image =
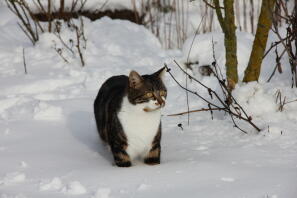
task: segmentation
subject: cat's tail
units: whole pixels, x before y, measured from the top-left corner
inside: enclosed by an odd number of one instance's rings
[[[106,121],[106,116],[104,110],[104,105],[102,105],[104,97],[103,96],[102,90],[100,90],[95,100],[94,105],[94,111],[97,128],[99,135],[103,141],[107,143],[108,141],[107,130],[105,125]]]
[[[96,115],[96,111],[95,110],[95,114],[97,129],[98,133],[100,137],[104,142],[108,142],[107,132],[106,127],[103,126],[104,121],[102,120],[103,116],[101,115],[101,116],[99,115],[98,117],[98,114]],[[102,114],[99,112],[97,112],[97,113]]]

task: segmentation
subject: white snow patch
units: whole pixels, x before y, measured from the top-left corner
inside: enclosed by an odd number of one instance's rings
[[[0,151],[4,151],[8,148],[5,147],[0,146]]]
[[[0,180],[0,184],[3,185],[10,185],[23,182],[25,181],[26,177],[24,173],[14,172],[6,174],[4,178],[2,179],[4,180]]]
[[[138,188],[136,189],[139,191],[143,191],[147,190],[151,188],[151,186],[146,184],[140,184]]]
[[[85,187],[79,182],[77,181],[72,181],[74,182],[70,182],[67,186],[62,189],[62,192],[66,194],[74,195],[78,195],[85,194],[87,191]]]
[[[75,11],[81,10],[86,11],[93,11],[99,12],[97,11],[113,10],[111,11],[117,10],[121,10],[125,9],[132,10],[136,9],[140,11],[142,4],[145,5],[147,0],[138,1],[124,0],[108,0],[110,1],[102,0],[89,0],[85,2],[83,1],[78,1],[76,5],[76,6],[73,7],[73,0],[65,0],[65,5],[64,7],[65,11],[69,11],[73,9]],[[51,11],[58,11],[60,8],[60,0],[52,0],[51,2],[52,4]],[[26,1],[30,7],[33,12],[38,12],[39,10],[39,6],[38,6],[30,0],[26,0]],[[48,6],[48,1],[41,1],[43,7],[47,8]]]
[[[111,189],[107,188],[99,188],[96,192],[94,196],[91,197],[93,198],[110,198]]]
[[[276,112],[277,108],[277,106],[275,100],[275,96],[269,93],[270,90],[265,89],[265,87],[259,83],[253,82],[246,84],[237,87],[234,91],[234,96],[238,99],[238,103],[242,105],[244,109],[246,109],[248,113],[253,115],[256,116],[260,116],[267,113],[272,113]]]
[[[44,102],[40,102],[38,106],[34,109],[34,114],[35,112],[34,119],[37,120],[61,120],[63,117],[62,108],[50,105]]]
[[[19,99],[17,98],[8,98],[0,100],[0,113],[2,113],[7,109],[8,109],[16,104]]]
[[[25,161],[21,161],[20,163],[20,167],[23,168],[27,168],[28,166],[28,165]]]
[[[204,146],[198,146],[200,147],[195,147],[197,148],[193,149],[199,151],[208,150],[208,147]]]
[[[18,99],[16,100],[13,98],[7,98],[6,101],[10,101],[12,105],[8,106],[7,105],[7,109],[4,109],[2,113],[0,115],[0,119],[1,117],[6,120],[17,119],[26,119],[31,118],[31,117],[33,114],[33,110],[35,106],[38,102],[29,97],[27,97],[20,95],[22,96],[13,96]]]
[[[9,194],[3,193],[5,194],[0,194],[0,198],[26,198],[28,197],[23,194]]]
[[[185,171],[180,170],[175,171],[176,174],[181,174]]]
[[[10,129],[8,128],[6,128],[4,132],[4,135],[9,135],[10,133]]]
[[[25,84],[12,86],[8,89],[4,89],[3,92],[3,93],[8,94],[21,94],[19,93],[28,94],[37,94],[42,93],[48,91],[53,91],[59,89],[59,88],[71,85],[75,83],[74,79],[48,79],[44,80],[39,80],[38,83],[34,82],[28,83]]]
[[[234,178],[228,177],[222,177],[221,180],[225,182],[233,182],[236,180]]]
[[[61,179],[57,177],[53,178],[50,182],[46,183],[41,183],[39,189],[41,190],[39,191],[55,190],[59,190],[63,187]]]

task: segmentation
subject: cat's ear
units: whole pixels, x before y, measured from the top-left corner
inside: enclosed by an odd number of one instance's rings
[[[129,75],[129,85],[131,88],[135,88],[136,89],[140,87],[141,87],[142,83],[143,83],[143,79],[136,71],[132,70]]]
[[[164,77],[166,72],[166,68],[164,67],[162,68],[153,74],[153,75],[157,76],[161,79],[163,80]]]

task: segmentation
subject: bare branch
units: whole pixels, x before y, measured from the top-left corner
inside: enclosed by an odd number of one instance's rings
[[[207,109],[204,108],[200,109],[194,110],[178,113],[166,115],[169,116],[173,116],[186,115],[184,114],[199,112],[208,111],[213,110],[211,111],[218,110],[224,110],[224,108],[209,108]]]
[[[262,130],[256,126],[252,121],[251,117],[247,115],[245,111],[243,109],[234,98],[233,96],[230,97],[233,101],[236,106],[228,104],[227,100],[221,99],[216,92],[199,81],[193,77],[181,68],[175,60],[175,62],[184,74],[185,73],[191,79],[192,79],[200,85],[205,88],[216,97],[216,98],[222,106],[215,104],[202,96],[196,92],[189,89],[181,85],[170,71],[170,68],[165,64],[166,71],[167,71],[172,78],[178,85],[180,87],[186,91],[196,96],[201,99],[208,104],[208,110],[210,111],[217,110],[221,110],[229,114],[234,124],[234,127],[238,128],[241,131],[246,133],[246,131],[240,128],[233,118],[235,117],[240,120],[243,120],[247,122],[254,128],[259,132]],[[180,114],[184,115],[185,114],[190,114],[187,112],[183,112]],[[188,111],[190,112],[194,112],[197,110],[192,110],[194,111]],[[219,79],[218,79],[221,83],[223,81]],[[238,109],[235,111],[231,110],[233,109]],[[243,112],[243,115],[240,113]],[[222,86],[227,88],[226,86]]]

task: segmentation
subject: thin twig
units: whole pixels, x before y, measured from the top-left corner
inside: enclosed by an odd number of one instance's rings
[[[186,63],[190,62],[189,61],[190,54],[195,40],[198,33],[200,29],[200,28],[205,16],[206,16],[206,11],[202,18],[195,32],[195,34],[190,46],[189,53],[188,51],[187,59]],[[189,107],[189,101],[188,92],[186,92],[186,96],[187,106],[188,111],[190,110]],[[188,78],[186,74],[186,89],[188,86]],[[190,115],[189,113],[188,116],[188,124],[189,126]]]
[[[58,38],[59,38],[60,41],[66,49],[68,49],[72,54],[73,56],[75,54],[72,48],[69,47],[64,41],[61,36],[59,32],[56,33],[58,34],[53,34]]]
[[[22,53],[23,51],[22,55],[23,53],[23,62],[25,74],[27,74],[27,68],[25,56],[25,48],[23,48]]]
[[[215,5],[213,5],[206,0],[203,0],[203,1],[205,4],[213,9],[216,9]],[[224,7],[220,7],[220,9],[224,9]]]
[[[73,24],[74,30],[75,28],[76,36],[76,40],[77,42],[75,46],[76,46],[80,59],[82,66],[83,68],[85,65],[85,63],[84,58],[82,53],[81,48],[80,40],[82,35],[81,31],[82,31],[84,30],[80,30],[77,26]]]
[[[200,109],[194,110],[178,113],[166,115],[169,116],[176,116],[183,115],[196,112],[208,111],[219,110],[224,110],[224,108],[209,108],[207,109],[204,108]]]
[[[170,71],[170,69],[167,65],[166,63],[165,66],[165,67],[167,71],[169,74],[178,85],[180,87],[186,91],[187,91],[192,94],[195,95],[206,102],[207,103],[213,104],[211,105],[217,108],[221,108],[220,107],[210,102],[198,94],[198,93],[188,89],[179,83]]]
[[[64,61],[64,62],[69,63],[69,61],[63,56],[62,49],[61,48],[57,48],[56,45],[56,43],[54,43],[54,49],[58,54]]]
[[[270,82],[273,76],[274,76],[278,66],[277,62],[272,73],[268,79],[267,82]],[[287,51],[284,49],[279,57],[281,59],[285,53]]]

